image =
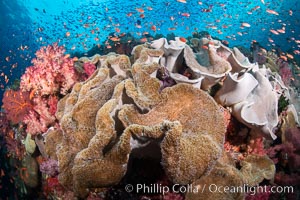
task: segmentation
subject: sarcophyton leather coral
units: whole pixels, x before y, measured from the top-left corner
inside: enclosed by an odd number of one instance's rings
[[[161,150],[161,161],[168,176],[174,183],[187,184],[210,172],[221,155],[223,150],[224,136],[226,129],[223,113],[213,99],[207,93],[188,84],[180,84],[165,89],[160,92],[160,81],[152,75],[160,67],[155,60],[163,53],[159,50],[150,49],[144,46],[140,46],[134,51],[135,61],[132,67],[126,58],[120,55],[111,55],[99,57],[97,65],[99,68],[87,81],[75,84],[71,93],[59,102],[56,115],[59,120],[63,135],[61,143],[57,147],[56,153],[59,165],[59,180],[63,185],[73,189],[77,196],[84,197],[88,194],[88,189],[111,186],[118,183],[126,173],[129,156],[133,149],[146,146],[153,143]],[[47,150],[51,144],[47,143],[47,138],[52,136],[50,132],[46,137]]]
[[[267,156],[249,155],[246,159],[242,161],[240,170],[237,169],[229,159],[223,158],[229,155],[223,154],[223,157],[217,162],[216,166],[210,174],[203,176],[199,179],[193,183],[193,186],[198,188],[199,192],[189,192],[186,196],[186,200],[200,200],[204,199],[229,200],[243,200],[245,196],[249,189],[248,187],[253,187],[258,185],[264,178],[269,180],[273,178],[275,174],[275,166],[271,159]]]
[[[157,50],[146,44],[137,46],[133,50],[133,65],[126,55],[110,54],[104,56],[96,55],[90,58],[80,58],[79,61],[93,63],[98,68],[90,78],[84,82],[76,83],[71,92],[58,102],[56,116],[60,123],[60,130],[52,130],[47,133],[45,151],[53,159],[57,159],[59,167],[59,180],[61,184],[73,190],[78,197],[85,198],[93,188],[109,187],[118,184],[127,172],[129,157],[136,152],[140,157],[158,150],[160,154],[158,157],[167,176],[174,183],[185,185],[210,177],[219,178],[218,174],[230,171],[228,177],[237,177],[232,183],[236,185],[247,183],[252,185],[261,182],[263,178],[270,179],[274,176],[272,161],[264,157],[249,156],[239,164],[243,167],[239,171],[233,164],[229,166],[222,158],[226,128],[226,121],[223,110],[207,92],[202,90],[189,82],[163,88],[157,74],[159,70],[174,69],[174,65],[179,68],[169,73],[182,73],[181,68],[186,68],[199,77],[204,76],[208,88],[227,75],[232,63],[236,65],[234,69],[250,67],[246,63],[247,59],[236,50],[232,51],[222,47],[218,41],[204,41],[209,50],[207,58],[211,61],[207,67],[207,74],[201,71],[202,67],[193,56],[192,50],[184,43],[179,43],[178,39],[173,44],[180,45],[179,59],[167,57],[176,55],[169,52],[165,39],[163,47],[158,45]],[[218,77],[211,78],[211,72],[217,72]],[[247,97],[239,97],[240,102]],[[62,133],[61,139],[55,135]],[[262,179],[253,179],[259,175]],[[215,69],[219,66],[221,62],[221,69]],[[56,150],[56,154],[50,152]],[[177,61],[186,60],[182,63]],[[233,98],[233,103],[237,101]]]

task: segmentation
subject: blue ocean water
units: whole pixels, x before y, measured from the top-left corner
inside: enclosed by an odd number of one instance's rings
[[[185,37],[189,36],[196,31],[207,31],[213,36],[229,42],[229,46],[235,46],[240,45],[249,48],[252,40],[257,40],[264,48],[278,47],[285,51],[291,51],[299,49],[299,45],[295,41],[300,40],[300,2],[296,0],[278,0],[274,1],[268,0],[235,0],[231,1],[213,0],[205,1],[189,0],[180,2],[175,0],[169,1],[155,1],[151,0],[135,1],[111,0],[57,0],[49,1],[43,0],[39,1],[25,0],[1,0],[0,5],[1,16],[0,21],[1,47],[0,52],[0,72],[8,76],[0,76],[2,93],[5,86],[10,84],[23,73],[26,67],[30,65],[30,61],[34,56],[34,52],[42,46],[58,41],[60,45],[64,45],[69,53],[84,52],[107,40],[109,34],[118,33],[131,33],[134,37],[142,38],[145,33],[152,35],[159,34],[166,35],[172,33],[178,36]],[[274,34],[269,30],[284,30],[284,33]],[[275,13],[266,12],[269,10]],[[246,26],[241,25],[246,22]]]

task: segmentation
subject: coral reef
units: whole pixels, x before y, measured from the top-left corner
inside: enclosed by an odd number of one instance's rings
[[[136,47],[135,54],[136,60],[132,67],[131,72],[133,79],[122,77],[120,72],[114,74],[108,73],[116,66],[104,64],[85,82],[75,84],[71,93],[59,102],[57,115],[63,134],[62,140],[56,152],[59,164],[59,180],[63,185],[72,187],[77,195],[85,197],[88,188],[104,187],[118,183],[126,172],[127,168],[128,157],[132,150],[145,145],[155,140],[159,143],[162,153],[162,162],[166,172],[173,181],[182,184],[187,184],[211,170],[219,157],[221,156],[225,130],[225,121],[220,108],[209,95],[202,91],[185,84],[181,84],[165,89],[160,93],[160,81],[151,75],[158,67],[154,58],[161,55],[161,51],[153,50],[144,47]],[[149,109],[149,114],[140,114],[138,109]],[[46,135],[46,146],[49,146],[48,139]],[[118,69],[125,69],[119,66],[123,63],[120,61]],[[136,52],[138,48],[142,51]],[[174,165],[179,161],[179,165]],[[206,152],[201,154],[198,152]],[[190,159],[191,155],[194,159]]]
[[[54,44],[40,49],[32,61],[33,65],[27,69],[21,80],[21,91],[7,90],[7,97],[3,99],[4,103],[5,117],[1,118],[4,143],[21,162],[21,168],[17,170],[23,180],[24,188],[37,189],[40,185],[43,190],[43,195],[49,198],[76,199],[148,199],[242,199],[265,198],[268,194],[251,195],[241,192],[211,192],[204,186],[211,184],[234,187],[265,185],[288,185],[299,186],[299,134],[297,110],[292,104],[294,97],[288,87],[291,83],[289,60],[281,55],[272,54],[253,43],[252,53],[254,64],[237,48],[230,48],[203,31],[189,40],[171,34],[169,42],[165,37],[151,42],[135,46],[116,41],[110,35],[106,45],[113,45],[114,51],[131,53],[131,57],[114,53],[104,55],[96,54],[90,57],[72,58],[64,53],[64,48]],[[129,193],[124,190],[124,186],[129,183],[133,185],[144,182],[148,184],[160,184],[171,187],[176,183],[179,187],[191,184],[202,192],[186,192],[175,193],[171,191],[165,194]],[[154,162],[160,174],[149,180],[150,173]],[[138,159],[144,164],[134,166]],[[153,39],[150,35],[144,37],[149,41]],[[145,182],[143,173],[149,175]],[[270,66],[272,70],[264,66]]]

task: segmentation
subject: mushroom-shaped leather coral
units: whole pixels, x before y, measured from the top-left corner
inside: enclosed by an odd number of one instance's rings
[[[126,90],[127,95],[133,99],[135,103],[140,109],[144,110],[144,109],[148,110],[155,105],[160,102],[160,95],[159,93],[161,85],[159,80],[156,78],[156,74],[159,67],[159,65],[154,58],[159,58],[164,53],[160,50],[150,49],[140,45],[134,51],[135,58],[136,60],[132,67],[132,73],[133,79],[127,79],[125,84]]]
[[[206,93],[187,84],[179,84],[169,88],[165,88],[161,94],[161,102],[146,114],[140,114],[133,105],[125,105],[119,113],[119,117],[125,127],[132,124],[145,125],[154,125],[160,123],[165,120],[174,121],[179,121],[183,129],[176,134],[167,134],[161,144],[162,154],[162,163],[168,176],[176,183],[186,184],[191,182],[210,171],[215,164],[217,159],[221,156],[223,147],[225,128],[225,121],[222,113],[220,109],[213,99]]]
[[[241,163],[242,167],[240,171],[242,175],[244,183],[250,186],[255,186],[257,185],[265,179],[270,180],[274,178],[276,169],[274,164],[272,160],[266,155],[262,156],[256,155],[248,155]]]
[[[110,149],[105,149],[116,137],[116,132],[114,128],[116,124],[115,120],[113,118],[118,107],[117,104],[117,99],[110,99],[98,112],[96,122],[96,135],[91,140],[87,148],[83,150],[75,156],[74,166],[72,170],[74,183],[74,190],[77,196],[84,197],[88,194],[88,188],[103,187],[110,186],[118,183],[122,179],[126,172],[129,155],[133,149],[147,144],[147,140],[151,140],[161,138],[166,134],[176,135],[180,130],[181,126],[179,122],[171,122],[165,121],[159,124],[152,126],[145,126],[134,124],[127,127],[122,134],[117,143]],[[140,144],[139,139],[144,141]]]
[[[221,80],[227,74],[228,74],[231,69],[231,66],[229,62],[228,62],[223,58],[217,54],[217,47],[213,45],[209,45],[208,50],[208,59],[209,65],[205,67],[205,66],[200,65],[196,59],[192,50],[189,46],[186,46],[184,50],[184,58],[187,66],[193,71],[193,75],[197,77],[199,77],[203,76],[204,78],[201,84],[201,88],[205,90],[207,90]]]
[[[96,130],[95,129],[96,134],[91,139],[87,147],[81,151],[76,155],[72,172],[74,184],[74,190],[77,196],[84,197],[88,194],[88,188],[103,187],[118,183],[125,173],[128,166],[126,166],[129,152],[124,155],[116,150],[109,153],[105,154],[104,148],[111,142],[116,138],[115,122],[113,118],[115,114],[117,106],[117,99],[111,99],[101,107],[97,114],[96,120],[94,121]]]
[[[217,102],[224,106],[231,106],[237,103],[244,101],[247,97],[253,90],[258,84],[258,81],[249,73],[245,73],[239,76],[239,74],[237,73],[231,74],[233,73],[229,73],[226,79],[223,84],[223,87],[219,90],[214,98],[215,98]]]
[[[170,44],[168,44],[168,42],[166,38],[161,38],[152,42],[151,47],[156,48],[154,49],[159,49],[163,50],[164,54],[160,61],[160,63],[161,65],[166,67],[169,71],[173,71],[173,68],[179,64],[180,66],[183,60],[182,56],[179,56],[182,52],[186,45],[185,42],[181,41],[179,37],[175,37],[175,41],[173,40],[169,40]]]
[[[63,135],[62,130],[59,129],[49,128],[47,132],[43,134],[43,136],[45,139],[45,143],[44,147],[45,153],[50,159],[56,160],[58,159],[56,153],[56,149],[57,145],[59,145],[62,139]]]
[[[187,192],[185,198],[187,200],[201,200],[205,199],[224,200],[244,200],[244,195],[241,190],[237,190],[238,187],[243,187],[242,177],[238,169],[231,165],[229,165],[218,163],[215,167],[210,174],[203,176],[192,184],[193,187],[196,188],[195,192]],[[225,192],[224,189],[225,188],[231,189]]]
[[[101,68],[94,73],[97,73],[85,82],[77,84],[74,86],[72,91],[66,100],[64,100],[65,103],[63,115],[60,120],[61,129],[63,130],[63,139],[58,149],[57,154],[59,165],[59,182],[65,186],[72,186],[72,175],[71,170],[73,166],[73,162],[74,158],[78,152],[87,147],[90,140],[95,135],[95,121],[97,112],[112,96],[115,86],[124,79],[120,76],[113,76],[112,79],[109,75],[109,69]],[[60,112],[62,112],[60,108]]]
[[[250,63],[248,58],[243,55],[238,48],[234,47],[233,50],[231,50],[227,47],[221,44],[220,48],[217,51],[219,55],[220,55],[230,63],[232,67],[232,73],[238,73],[242,71],[245,71],[254,67],[258,65]]]
[[[274,139],[276,139],[276,135],[273,132],[273,128],[275,128],[278,122],[277,107],[278,101],[276,92],[274,92],[271,84],[267,78],[263,74],[259,69],[254,75],[258,83],[258,84],[248,96],[245,100],[239,103],[233,105],[233,114],[238,120],[242,122],[249,127],[256,131],[263,133],[267,136],[271,136]]]
[[[85,62],[83,63],[87,62],[91,63],[95,65],[99,62],[100,59],[101,61],[102,56],[98,54],[93,55],[95,56],[89,57],[82,57],[78,60],[81,62]]]
[[[106,67],[110,69],[110,74],[111,78],[113,75],[119,75],[125,77],[127,77],[128,73],[131,68],[131,65],[129,57],[125,55],[112,54],[108,54],[106,58],[101,63],[101,67]]]
[[[216,47],[220,47],[221,42],[217,40],[214,40],[204,37],[200,39],[196,38],[193,38],[190,40],[191,44],[191,46],[193,49],[195,53],[195,56],[199,64],[203,66],[207,67],[211,65],[209,57],[208,47],[211,43],[211,45],[215,45]]]
[[[181,124],[178,122],[174,122],[164,121],[158,124],[151,126],[145,126],[134,124],[127,127],[122,133],[120,137],[117,137],[117,131],[123,130],[119,122],[116,117],[119,110],[123,103],[124,82],[120,82],[115,88],[112,98],[108,101],[98,110],[95,121],[95,134],[91,139],[87,147],[81,151],[76,155],[72,169],[73,181],[73,189],[76,195],[83,198],[87,196],[89,188],[107,187],[118,183],[123,177],[127,170],[127,166],[129,155],[133,149],[147,144],[147,140],[151,140],[161,138],[166,135],[177,135],[181,130]]]
[[[164,48],[164,55],[161,59],[160,64],[164,66],[164,58],[172,60],[172,62],[168,62],[167,68],[169,72],[171,77],[178,83],[188,83],[193,85],[198,88],[201,86],[202,89],[207,90],[213,85],[222,79],[231,69],[230,63],[220,56],[218,55],[217,50],[220,46],[220,42],[216,40],[210,40],[203,38],[198,41],[198,45],[202,43],[202,47],[206,45],[207,50],[200,48],[201,52],[195,54],[191,48],[187,45],[180,45],[180,48],[176,48],[176,60],[173,54],[169,54]],[[167,40],[163,38],[153,42],[152,47],[157,48],[161,48],[161,42]],[[191,76],[187,78],[183,73],[188,72]],[[202,55],[197,59],[196,60],[196,56],[200,54]],[[169,41],[172,43],[175,41]],[[176,42],[177,44],[181,42]]]
[[[275,166],[271,159],[267,155],[262,156],[258,155],[248,155],[241,163],[242,168],[239,170],[229,162],[224,159],[224,155],[218,161],[212,172],[207,175],[203,176],[191,185],[195,188],[199,188],[193,192],[186,192],[186,200],[200,200],[204,199],[225,200],[243,200],[244,196],[247,191],[247,187],[251,187],[256,186],[265,179],[270,180],[274,178],[275,172]]]

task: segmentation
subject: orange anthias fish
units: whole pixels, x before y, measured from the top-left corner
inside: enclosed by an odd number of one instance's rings
[[[179,37],[179,40],[182,42],[186,43],[187,42],[186,38],[182,37]]]
[[[181,15],[186,17],[190,17],[190,14],[188,13],[181,13]]]
[[[147,38],[142,38],[141,37],[140,42],[147,42]]]
[[[276,35],[279,35],[279,33],[275,30],[272,29],[269,31]]]
[[[116,42],[120,41],[120,38],[116,37],[111,37],[110,40]]]
[[[267,8],[266,12],[271,14],[278,15],[279,15],[276,11],[268,9]]]
[[[287,61],[287,57],[283,55],[282,55],[279,57],[285,61]]]
[[[294,59],[293,55],[286,53],[286,56],[291,59]]]
[[[293,50],[294,54],[300,55],[300,51],[298,50],[294,50],[294,52]]]
[[[144,11],[144,9],[140,8],[136,8],[137,11],[141,13],[145,12]]]
[[[151,26],[151,30],[155,32],[156,31],[156,27],[157,26],[153,25]]]
[[[248,23],[244,23],[246,22],[242,23],[242,26],[244,27],[248,27],[252,26]]]

